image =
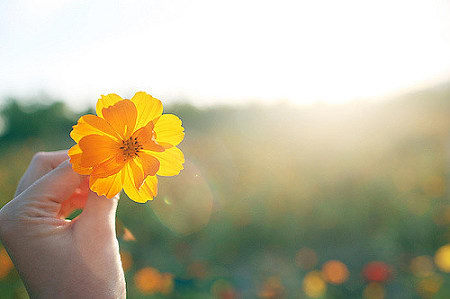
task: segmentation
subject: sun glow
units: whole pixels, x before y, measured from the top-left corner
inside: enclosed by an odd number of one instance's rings
[[[0,94],[20,94],[38,89],[67,98],[77,105],[83,100],[112,89],[127,95],[133,90],[149,90],[158,97],[174,100],[184,98],[199,104],[209,104],[219,102],[238,103],[243,100],[289,100],[300,104],[318,102],[338,103],[361,98],[371,98],[401,91],[448,78],[450,73],[450,19],[446,15],[450,10],[450,2],[437,0],[405,1],[329,1],[217,1],[195,0],[110,2],[60,1],[46,0],[44,5],[31,1],[6,1],[1,4],[0,21],[5,34],[0,35],[0,65],[2,65]]]

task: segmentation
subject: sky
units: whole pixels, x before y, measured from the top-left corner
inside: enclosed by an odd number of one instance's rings
[[[358,99],[375,98],[441,82],[450,81],[450,0],[354,0],[314,0],[309,1],[261,0],[124,0],[1,0],[0,5],[0,100],[9,96],[30,97],[45,93],[66,100],[72,107],[83,107],[94,104],[101,94],[116,93],[126,98],[141,90],[148,92],[164,101],[178,101],[183,99],[199,105],[236,104],[248,102],[268,102],[280,100],[303,104],[318,102],[337,103]]]

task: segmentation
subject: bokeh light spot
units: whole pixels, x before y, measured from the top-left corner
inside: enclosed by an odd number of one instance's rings
[[[332,260],[325,263],[322,268],[322,273],[323,277],[326,281],[331,283],[334,284],[341,284],[347,280],[349,276],[349,272],[345,264],[339,261],[335,260]]]
[[[304,270],[311,270],[317,263],[318,259],[317,255],[314,250],[310,249],[311,248],[304,247],[298,251],[295,257],[295,262],[297,266]]]
[[[277,276],[272,276],[265,280],[263,285],[260,290],[259,295],[259,297],[264,298],[282,298],[285,291],[285,289],[282,283],[280,278]]]
[[[383,282],[387,281],[390,277],[392,273],[392,271],[391,267],[386,264],[386,263],[378,261],[368,263],[364,268],[363,271],[363,276],[364,276],[366,280],[374,282]]]
[[[439,248],[436,253],[434,259],[435,263],[439,268],[441,270],[444,272],[449,273],[450,271],[450,243]]]
[[[413,274],[418,277],[427,277],[432,275],[433,273],[433,262],[431,257],[427,256],[419,256],[412,259],[410,265],[410,269]]]
[[[133,259],[131,254],[127,251],[123,250],[120,251],[120,256],[123,270],[126,272],[130,269],[133,263]]]
[[[1,248],[0,253],[0,279],[2,279],[6,277],[14,266],[8,254],[5,249],[6,248]]]
[[[439,291],[441,287],[443,282],[443,278],[439,275],[433,275],[433,276],[425,278],[418,282],[417,286],[416,287],[417,291],[422,297],[426,298],[430,298],[434,295]]]
[[[211,288],[211,292],[214,298],[227,299],[231,299],[238,298],[237,294],[235,290],[231,284],[227,281],[222,279],[218,279],[220,280],[215,281],[212,286]]]
[[[312,298],[317,298],[321,296],[325,293],[326,289],[326,284],[324,280],[323,280],[320,272],[316,271],[312,271],[307,274],[304,278],[303,283],[303,290],[306,295]]]
[[[159,292],[161,287],[161,276],[158,270],[150,267],[146,267],[141,269],[137,271],[134,277],[135,284],[139,291],[145,294],[153,294]]]
[[[363,298],[366,299],[383,299],[385,293],[383,285],[379,284],[381,283],[371,282],[366,287],[363,292]]]

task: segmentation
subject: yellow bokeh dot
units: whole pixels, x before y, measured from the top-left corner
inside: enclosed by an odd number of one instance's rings
[[[341,284],[347,280],[349,276],[349,272],[345,264],[339,261],[335,260],[332,260],[325,263],[322,268],[322,273],[323,277],[326,281],[331,283],[334,284]]]
[[[434,259],[436,265],[444,272],[450,273],[450,243],[439,248],[436,253]]]
[[[326,289],[326,284],[324,280],[323,280],[320,272],[316,271],[311,271],[304,277],[303,284],[303,290],[307,296],[314,298],[317,298],[321,296],[325,293]]]
[[[384,297],[384,288],[380,283],[372,282],[371,281],[366,287],[363,292],[363,298],[366,299],[383,299]]]
[[[418,293],[423,297],[427,298],[431,297],[436,293],[439,291],[443,282],[443,278],[439,275],[435,275],[430,277],[425,278],[418,283],[416,287]]]

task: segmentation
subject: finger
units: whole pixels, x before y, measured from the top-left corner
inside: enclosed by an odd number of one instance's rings
[[[55,202],[60,204],[71,196],[81,184],[84,178],[85,177],[74,172],[69,161],[65,160],[56,168],[39,179],[21,194],[21,197],[26,197],[32,200],[49,201]]]
[[[61,163],[65,160],[69,158],[67,154],[67,150],[60,150],[62,151],[48,152],[40,152],[35,154],[27,170],[21,179],[16,190],[15,197],[21,193],[34,183],[37,180],[49,172],[54,169]]]
[[[114,225],[115,221],[115,217],[119,196],[117,195],[111,199],[109,199],[104,196],[98,196],[95,192],[89,191],[85,205],[82,213],[80,216],[79,222],[90,222],[98,224],[103,223],[110,225]]]

